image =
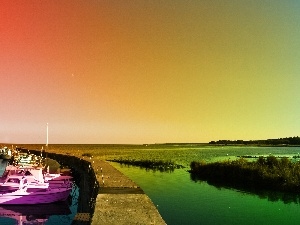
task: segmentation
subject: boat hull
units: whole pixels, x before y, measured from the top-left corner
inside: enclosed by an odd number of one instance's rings
[[[2,159],[5,160],[10,160],[11,158],[11,156],[9,155],[2,155]]]
[[[25,192],[21,190],[16,191],[12,193],[0,194],[0,204],[3,205],[17,205],[24,204],[28,205],[33,204],[44,204],[57,202],[62,201],[66,201],[72,189],[68,189],[64,188],[65,189],[47,189],[46,191],[42,192]]]

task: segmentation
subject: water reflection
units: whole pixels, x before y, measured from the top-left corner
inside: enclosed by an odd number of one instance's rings
[[[174,167],[154,167],[150,168],[140,165],[141,166],[130,165],[122,163],[119,163],[121,168],[138,168],[144,170],[148,172],[155,172],[159,171],[160,172],[172,173],[176,170],[175,169]]]
[[[261,199],[267,199],[268,201],[275,202],[283,202],[284,204],[288,204],[292,203],[296,204],[300,204],[300,194],[294,193],[289,193],[272,191],[257,189],[252,188],[245,185],[240,184],[236,184],[225,182],[221,180],[211,180],[207,181],[200,178],[196,175],[191,173],[190,175],[190,179],[195,182],[204,182],[218,189],[232,189],[237,191],[246,195],[254,195],[260,198]]]
[[[1,224],[8,224],[7,221],[12,221],[9,224],[25,225],[41,225],[46,224],[50,216],[55,215],[61,215],[59,216],[65,215],[67,216],[71,214],[71,211],[69,207],[68,202],[62,202],[58,203],[47,204],[37,205],[0,205],[0,218]]]

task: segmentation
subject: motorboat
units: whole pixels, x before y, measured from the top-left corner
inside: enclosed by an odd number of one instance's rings
[[[51,203],[61,201],[65,201],[68,197],[72,189],[73,185],[72,177],[58,174],[50,174],[44,173],[43,167],[23,167],[15,166],[9,165],[11,166],[7,166],[5,171],[0,179],[0,204],[40,204]]]

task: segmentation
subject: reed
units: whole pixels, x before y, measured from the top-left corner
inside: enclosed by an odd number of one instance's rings
[[[108,161],[120,163],[121,165],[136,166],[141,168],[150,169],[155,171],[158,170],[162,172],[168,172],[176,170],[174,169],[185,168],[181,165],[175,164],[175,163],[169,160],[166,161],[162,160],[144,160],[126,159],[114,159],[112,160],[106,160]]]
[[[260,156],[256,161],[247,161],[244,157],[233,161],[229,160],[220,162],[206,163],[204,161],[200,162],[193,161],[190,165],[190,171],[192,178],[196,180],[198,179],[221,184],[221,183],[228,186],[239,187],[244,187],[252,189],[258,189],[279,191],[296,193],[300,193],[300,162],[293,162],[289,159],[285,157],[280,159],[273,156],[269,156],[265,158]]]
[[[92,157],[92,154],[90,153],[83,153],[82,156]]]

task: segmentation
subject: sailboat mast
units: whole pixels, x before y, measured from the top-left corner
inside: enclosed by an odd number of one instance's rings
[[[47,124],[47,134],[46,143],[46,147],[48,147],[48,122]]]

